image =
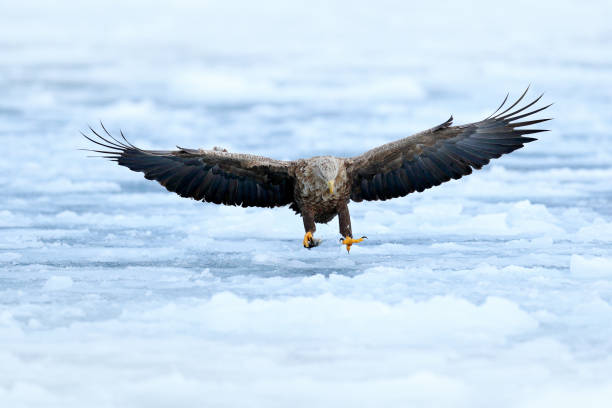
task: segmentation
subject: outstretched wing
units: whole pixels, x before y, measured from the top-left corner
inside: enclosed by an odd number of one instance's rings
[[[518,100],[502,112],[497,113],[506,104],[507,96],[497,110],[490,116],[482,121],[460,126],[451,126],[452,118],[440,125],[426,131],[375,148],[359,156],[349,159],[348,173],[352,179],[351,199],[355,201],[370,200],[383,200],[403,196],[416,191],[421,192],[431,187],[453,179],[458,179],[489,163],[490,159],[509,153],[536,139],[525,135],[545,131],[541,129],[524,129],[524,127],[546,121],[551,119],[542,119],[523,121],[519,120],[539,112],[549,107],[548,105],[526,113],[522,113],[539,101],[542,95],[530,103],[522,107],[517,107],[527,92],[528,88]]]
[[[182,196],[218,204],[265,207],[283,206],[292,202],[294,181],[289,172],[291,162],[280,161],[254,155],[229,153],[224,151],[179,148],[175,151],[153,151],[140,149],[132,145],[123,136],[123,141],[116,140],[103,126],[104,136],[90,128],[93,133],[92,137],[82,134],[85,138],[98,145],[102,146],[105,150],[93,150],[129,169],[144,173],[145,178],[157,181],[167,189]]]

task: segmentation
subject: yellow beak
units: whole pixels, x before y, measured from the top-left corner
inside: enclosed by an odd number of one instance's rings
[[[335,181],[331,180],[327,182],[328,186],[330,195],[331,194],[335,193],[334,192],[334,182]]]

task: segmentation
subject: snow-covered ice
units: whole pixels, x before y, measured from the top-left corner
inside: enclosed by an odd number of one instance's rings
[[[521,1],[495,5],[485,1],[457,2],[334,1],[330,2],[238,2],[185,0],[166,4],[136,1],[124,4],[93,1],[85,3],[0,2],[0,256],[0,407],[341,407],[608,407],[612,398],[612,61],[611,2]],[[290,210],[219,207],[183,199],[130,171],[76,149],[88,146],[78,133],[102,119],[112,132],[122,129],[134,144],[147,148],[218,147],[287,159],[323,154],[351,155],[443,122],[452,113],[459,124],[487,117],[508,91],[515,97],[531,82],[531,95],[546,91],[543,102],[556,102],[543,116],[555,117],[539,140],[464,179],[394,201],[352,204],[353,231],[370,238],[347,254],[338,244],[337,220],[317,229],[323,245],[308,252],[301,247],[302,223]]]

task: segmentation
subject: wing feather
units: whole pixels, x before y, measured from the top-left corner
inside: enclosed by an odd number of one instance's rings
[[[180,148],[174,151],[156,151],[140,149],[134,146],[121,134],[124,143],[111,135],[102,124],[104,135],[90,127],[91,135],[81,134],[91,142],[104,147],[104,153],[110,159],[134,171],[142,172],[147,179],[157,181],[167,189],[182,196],[218,204],[266,207],[282,206],[293,202],[294,180],[290,170],[292,162],[275,160],[260,156],[230,153],[222,151]]]
[[[541,129],[525,129],[524,127],[544,122],[551,119],[536,119],[519,122],[518,120],[540,112],[549,107],[549,105],[524,113],[541,99],[542,95],[521,107],[520,103],[527,93],[528,87],[519,98],[507,108],[500,112],[508,100],[508,96],[491,116],[479,122],[458,126],[452,126],[452,117],[444,123],[428,130],[400,140],[377,147],[359,156],[349,159],[348,171],[352,181],[351,199],[355,201],[370,200],[384,200],[409,194],[415,191],[421,192],[427,189],[453,179],[458,179],[471,173],[473,169],[479,169],[488,164],[490,160],[511,152],[537,139],[525,136],[547,130]]]

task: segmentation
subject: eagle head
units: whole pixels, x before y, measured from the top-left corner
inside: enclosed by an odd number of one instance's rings
[[[337,159],[331,156],[321,156],[313,159],[313,172],[318,181],[325,183],[325,188],[330,194],[334,194],[335,181],[338,175],[339,169],[340,167]]]

